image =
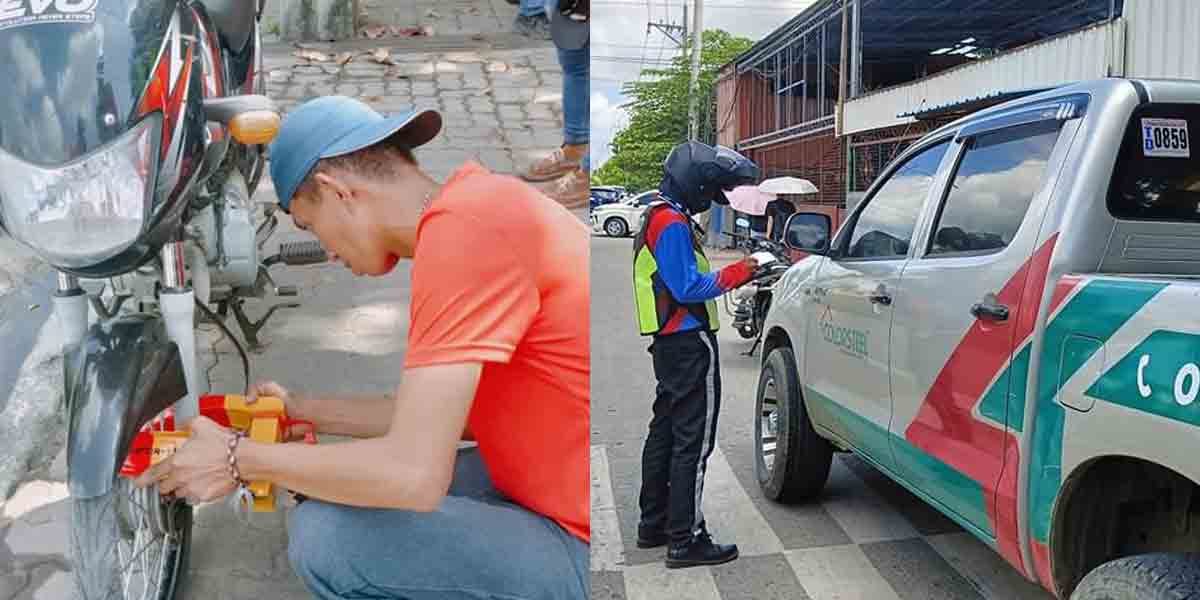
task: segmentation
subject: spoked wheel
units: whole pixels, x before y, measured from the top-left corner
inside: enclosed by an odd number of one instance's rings
[[[186,573],[191,540],[192,508],[181,500],[161,498],[155,487],[138,489],[127,478],[117,477],[109,493],[95,498],[73,500],[69,555],[81,600],[174,600]]]

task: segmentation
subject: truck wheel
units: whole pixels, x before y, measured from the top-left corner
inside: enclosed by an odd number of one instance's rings
[[[1127,557],[1107,562],[1088,573],[1071,595],[1071,600],[1180,600],[1200,598],[1200,554],[1154,553]]]
[[[761,371],[757,394],[755,427],[756,475],[764,495],[779,502],[792,503],[808,500],[816,496],[822,490],[830,471],[833,450],[830,444],[816,433],[809,419],[801,394],[793,352],[789,347],[775,348],[768,356]]]

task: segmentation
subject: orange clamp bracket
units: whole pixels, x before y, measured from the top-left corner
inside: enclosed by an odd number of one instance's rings
[[[305,443],[316,443],[313,425],[308,421],[288,419],[282,399],[262,396],[253,404],[247,404],[245,397],[238,395],[208,395],[200,398],[200,414],[223,426],[243,432],[253,441],[260,443],[279,443],[283,441],[287,431],[292,425],[303,424],[309,426],[305,436]],[[159,418],[147,424],[134,438],[128,455],[120,470],[122,476],[135,477],[173,454],[189,438],[189,431],[174,431],[173,411],[168,410]],[[272,483],[264,480],[249,481],[248,487],[254,498],[252,509],[256,512],[270,512],[276,510]]]
[[[279,443],[283,441],[284,427],[287,418],[282,399],[272,397],[259,397],[254,404],[247,404],[243,396],[233,395],[225,395],[224,400],[224,410],[228,417],[231,427],[246,432],[250,440],[260,443]],[[275,500],[271,482],[263,480],[250,481],[248,487],[254,497],[253,512],[270,512],[275,510]]]

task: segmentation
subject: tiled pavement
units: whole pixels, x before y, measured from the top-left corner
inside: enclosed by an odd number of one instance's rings
[[[395,9],[399,16],[389,21],[431,23],[435,34],[427,37],[387,37],[335,43],[305,43],[303,48],[340,56],[350,52],[354,60],[343,66],[334,61],[312,62],[295,57],[296,48],[286,44],[267,45],[264,54],[270,94],[285,111],[312,97],[335,94],[357,97],[385,114],[418,107],[439,109],[444,118],[444,133],[422,149],[418,158],[441,178],[464,159],[473,159],[498,172],[516,172],[562,143],[561,72],[551,42],[523,37],[509,32],[516,8],[500,0],[455,0],[444,2],[373,0]],[[392,65],[373,62],[368,55],[381,48],[387,49]]]
[[[611,488],[611,471],[605,446],[592,447],[593,505],[593,599],[685,598],[698,600],[835,599],[885,600],[978,599],[1048,600],[1049,596],[1015,572],[989,548],[929,508],[860,459],[846,455],[836,457],[828,488],[819,504],[800,507],[775,506],[758,493],[751,468],[748,478],[734,473],[734,468],[720,448],[712,456],[706,481],[704,510],[719,541],[738,542],[741,558],[725,565],[672,571],[662,567],[663,550],[638,550],[633,544],[636,521],[636,494],[619,509]]]

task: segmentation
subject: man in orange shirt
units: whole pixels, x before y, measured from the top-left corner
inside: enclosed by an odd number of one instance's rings
[[[440,185],[418,167],[411,151],[439,133],[441,117],[427,110],[386,118],[350,97],[326,97],[307,102],[289,114],[271,148],[271,173],[280,202],[300,228],[311,230],[334,256],[359,275],[385,276],[403,258],[413,258],[410,335],[402,382],[393,398],[300,399],[273,383],[259,384],[253,393],[285,396],[290,416],[313,422],[318,432],[355,437],[353,442],[321,445],[252,443],[199,416],[191,423],[192,437],[172,458],[147,471],[138,482],[200,502],[228,495],[247,480],[266,479],[307,497],[289,516],[289,555],[294,568],[319,598],[587,598],[589,583],[589,319],[588,240],[587,228],[574,215],[516,178],[495,175],[469,162]],[[478,449],[458,451],[460,439],[475,439]]]

